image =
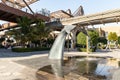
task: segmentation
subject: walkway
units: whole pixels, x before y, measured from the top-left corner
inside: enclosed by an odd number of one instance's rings
[[[36,80],[36,74],[35,76],[36,69],[34,69],[28,66],[19,64],[16,62],[14,61],[23,60],[30,59],[40,57],[38,58],[45,56],[47,56],[48,51],[43,51],[39,52],[41,51],[36,52],[32,52],[22,53],[11,52],[11,50],[5,49],[0,49],[0,80]],[[35,63],[33,64],[32,62],[33,66]],[[26,60],[25,62],[27,62]]]
[[[36,57],[47,56],[48,52],[49,51],[41,51],[31,52],[27,52],[21,53],[13,52],[9,49],[0,49],[0,59],[3,60],[17,60],[26,59],[30,58],[28,59]]]
[[[120,59],[120,49],[115,49],[111,51],[107,50],[99,50],[96,52],[90,52],[89,54],[85,52],[67,52],[66,57],[68,54],[68,56],[72,55],[70,56],[85,56],[98,57],[109,57],[116,58]]]
[[[48,51],[43,51],[33,52],[23,53],[19,53],[11,52],[11,50],[0,49],[0,80],[36,80],[36,76],[35,73],[38,68],[39,70],[39,68],[44,66],[50,64],[48,58],[47,59],[48,53]],[[77,55],[81,56],[85,56],[87,55],[92,56],[96,55],[97,56],[109,56],[113,57],[120,58],[120,50],[115,50],[111,52],[96,52],[92,54],[88,54],[84,52],[65,52],[65,56],[73,56]]]
[[[16,63],[11,61],[7,61],[3,60],[5,61],[0,60],[0,80],[35,80],[35,77],[33,73],[35,73],[35,70],[33,70],[27,67]]]

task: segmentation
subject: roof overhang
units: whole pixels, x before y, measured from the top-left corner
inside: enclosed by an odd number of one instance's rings
[[[25,2],[24,4],[23,0],[1,0],[3,4],[7,5],[8,6],[13,7],[19,9],[26,7]],[[25,0],[27,3],[29,5],[39,0]]]
[[[1,3],[0,4],[0,20],[2,20],[10,22],[17,22],[16,19],[23,16],[26,16],[31,19],[37,18],[43,20],[44,21],[48,21],[49,19],[50,18],[40,14],[37,14],[33,15],[29,13],[22,11],[21,10],[10,7]]]

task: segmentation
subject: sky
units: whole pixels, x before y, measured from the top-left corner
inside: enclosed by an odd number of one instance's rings
[[[108,11],[106,10],[120,9],[120,0],[115,0],[117,1],[113,0],[39,0],[39,1],[29,6],[35,11],[39,11],[41,8],[45,8],[49,10],[51,11],[49,12],[53,12],[59,10],[64,10],[66,11],[67,9],[71,9],[72,13],[76,11],[79,7],[79,6],[83,6],[84,11],[85,15],[98,13],[101,12]],[[110,24],[112,23],[108,24],[102,25],[104,24],[99,25],[95,25],[95,27],[99,27],[103,26],[101,27],[108,26],[120,26],[120,23],[117,24],[115,23]]]
[[[105,11],[108,10],[116,9],[120,9],[120,0],[115,0],[117,1],[113,0],[40,0],[36,2],[30,5],[30,6],[34,12],[39,11],[43,8],[47,8],[46,9],[51,11],[49,12],[53,12],[59,10],[64,10],[66,11],[67,9],[71,9],[72,13],[75,11],[76,11],[76,10],[80,5],[83,6],[84,11],[85,15],[90,14],[92,14]]]
[[[83,6],[85,13],[86,14],[90,14],[94,13],[108,10],[113,9],[120,8],[120,0],[114,1],[116,0],[39,0],[39,1],[31,5],[31,8],[34,10],[40,10],[41,8],[45,8],[51,11],[51,12],[59,10],[64,10],[71,9],[72,13],[73,12],[81,5]]]

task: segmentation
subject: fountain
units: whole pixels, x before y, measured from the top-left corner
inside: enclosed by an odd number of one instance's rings
[[[100,61],[99,62],[96,69],[95,73],[98,75],[109,76],[110,75],[112,70],[120,68],[119,67],[118,60],[111,58],[106,58],[108,59],[103,59]]]
[[[49,59],[55,59],[53,60],[57,59],[61,60],[60,59],[62,60],[63,58],[63,52],[65,43],[65,39],[67,35],[68,34],[69,34],[72,29],[76,27],[73,25],[67,25],[69,26],[65,26],[62,30],[61,32],[56,39],[50,51],[49,55]]]
[[[112,70],[117,69],[119,68],[118,63],[118,61],[113,61],[114,60],[110,59],[104,58],[106,59],[100,58],[88,58],[90,57],[84,58],[79,57],[81,56],[75,57],[73,57],[69,58],[68,56],[68,60],[63,60],[63,55],[65,40],[65,38],[75,26],[73,25],[69,25],[64,27],[59,35],[56,39],[50,51],[48,58],[50,64],[41,68],[37,71],[37,74],[38,80],[90,80],[88,79],[93,80],[105,80],[107,76],[109,76],[110,75]],[[111,63],[112,62],[112,65]],[[113,63],[114,62],[114,65]]]

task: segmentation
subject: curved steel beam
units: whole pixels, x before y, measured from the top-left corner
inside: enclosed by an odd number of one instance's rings
[[[30,7],[25,0],[22,1],[25,3],[25,4],[29,9],[32,13],[34,16],[34,13],[32,9]]]
[[[63,54],[65,42],[65,37],[66,39],[67,34],[69,34],[72,29],[76,27],[73,25],[68,25],[64,27],[61,32],[56,39],[50,51],[49,55],[49,59],[63,59]]]

